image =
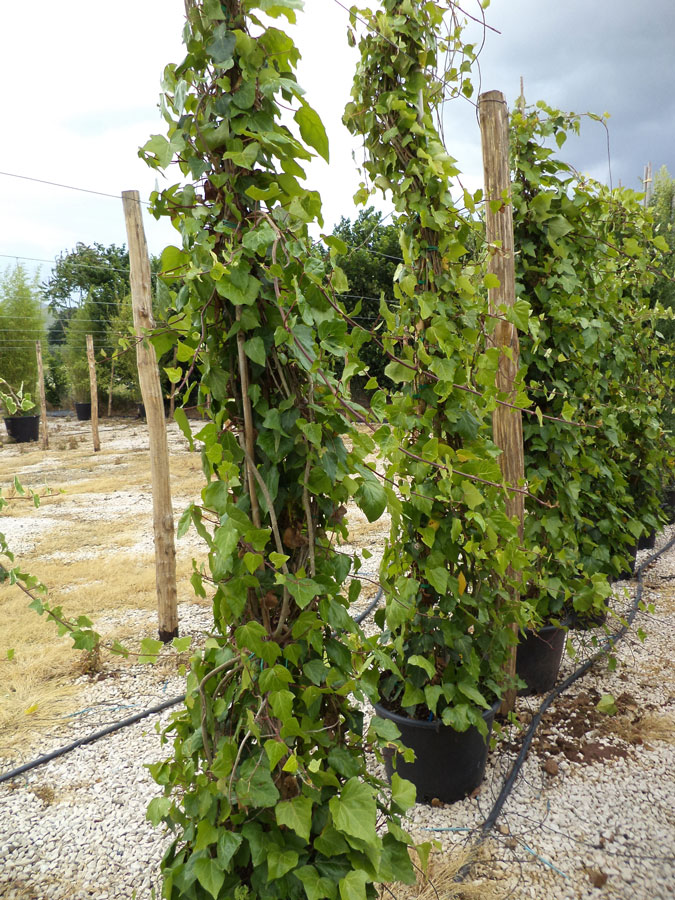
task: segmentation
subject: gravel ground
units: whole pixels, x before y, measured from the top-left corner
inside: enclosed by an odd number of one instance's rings
[[[616,654],[617,665],[613,673],[601,662],[557,700],[544,721],[473,877],[485,878],[503,897],[566,900],[589,897],[605,900],[671,900],[675,895],[675,678],[672,665],[672,639],[675,616],[675,548],[646,570],[644,598],[655,606],[654,613],[641,612]],[[83,900],[90,897],[99,900],[150,900],[159,885],[158,865],[168,838],[144,820],[146,806],[158,790],[143,765],[163,757],[156,725],[168,721],[169,711],[72,752],[0,786],[0,897],[10,900]],[[108,669],[100,680],[83,679],[81,710],[24,755],[0,747],[0,773],[182,692],[184,680],[159,668]],[[411,811],[409,828],[418,840],[437,839],[444,850],[476,840],[478,828],[490,810],[517,753],[519,736],[514,728],[491,751],[485,782],[476,797],[448,806],[419,804]],[[186,603],[178,610],[182,634],[199,634],[209,623],[209,610]],[[579,657],[563,659],[561,680],[593,651],[601,632],[571,635]],[[636,587],[634,582],[616,584],[613,609],[627,610]],[[542,698],[519,698],[517,715],[526,725]],[[600,696],[609,692],[617,699],[617,715],[605,716],[595,709]],[[671,526],[656,542],[662,546],[675,532]],[[369,559],[366,568],[376,570],[377,559]],[[638,627],[647,633],[643,642],[638,636]]]

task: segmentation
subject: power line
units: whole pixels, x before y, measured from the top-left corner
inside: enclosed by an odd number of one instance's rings
[[[0,171],[0,176],[4,176],[43,184],[95,195],[121,200],[123,196],[105,192],[58,183],[33,177]],[[149,201],[139,200],[140,203],[149,206]]]

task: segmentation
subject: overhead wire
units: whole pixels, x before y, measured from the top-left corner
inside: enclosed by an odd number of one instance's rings
[[[123,199],[121,194],[114,194],[91,189],[74,186],[29,176],[0,171],[0,176],[4,176],[47,185],[80,192],[100,196],[121,200]],[[138,203],[150,206],[150,201],[139,200]]]

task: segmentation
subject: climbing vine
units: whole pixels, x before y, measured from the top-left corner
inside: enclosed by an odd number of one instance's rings
[[[164,737],[173,736],[173,757],[150,768],[166,795],[151,802],[149,817],[168,824],[175,835],[163,863],[165,897],[300,897],[351,900],[375,896],[374,882],[415,878],[399,816],[415,800],[413,787],[396,778],[390,795],[365,768],[365,743],[377,750],[397,733],[378,720],[365,736],[356,673],[362,661],[362,635],[349,609],[359,597],[358,561],[339,549],[348,534],[344,517],[347,501],[354,500],[372,522],[385,510],[386,491],[365,457],[375,449],[371,436],[353,427],[366,413],[345,395],[344,382],[363,369],[358,350],[368,335],[348,328],[341,296],[348,284],[337,258],[347,248],[338,238],[327,237],[328,258],[313,251],[307,225],[321,222],[320,196],[302,185],[304,166],[315,151],[328,160],[328,144],[322,123],[294,77],[299,53],[288,35],[258,14],[295,21],[296,0],[206,0],[190,4],[185,33],[187,57],[164,72],[162,107],[168,126],[167,136],[154,135],[141,152],[149,164],[170,173],[172,164],[180,170],[180,181],[154,197],[154,214],[170,216],[181,236],[180,246],[167,248],[162,257],[163,278],[172,293],[170,330],[154,338],[159,352],[172,348],[188,372],[183,385],[184,402],[196,403],[208,422],[193,436],[185,414],[176,414],[189,440],[201,442],[206,483],[201,502],[188,508],[178,533],[194,525],[208,545],[208,566],[194,572],[196,591],[213,590],[213,630],[203,650],[192,659],[185,709],[175,716]]]
[[[519,109],[512,116],[512,157],[518,294],[530,303],[535,326],[522,342],[522,359],[526,381],[540,412],[551,417],[524,425],[526,471],[532,492],[553,502],[551,508],[530,512],[526,520],[526,539],[540,550],[538,569],[542,578],[531,582],[532,597],[542,618],[559,617],[572,610],[582,620],[600,612],[610,589],[606,580],[630,569],[638,538],[660,526],[660,486],[672,452],[663,425],[671,377],[666,345],[655,339],[659,310],[649,303],[649,293],[664,245],[638,195],[624,187],[613,190],[580,176],[554,154],[579,127],[580,119],[543,105]],[[572,429],[561,425],[556,417],[579,419],[589,427]]]
[[[377,618],[385,630],[383,641],[373,642],[373,664],[365,676],[373,699],[413,716],[436,717],[462,731],[474,724],[484,730],[482,712],[503,694],[503,667],[514,639],[511,624],[527,616],[526,606],[513,604],[512,572],[527,574],[528,560],[518,541],[517,523],[505,516],[505,491],[491,432],[491,413],[502,398],[494,386],[500,351],[487,345],[496,320],[489,315],[487,291],[495,279],[484,271],[487,254],[477,211],[483,194],[463,192],[461,210],[451,197],[460,172],[443,144],[436,121],[447,96],[470,98],[473,91],[470,77],[476,51],[463,37],[462,17],[453,2],[416,4],[406,0],[383,0],[381,11],[352,10],[352,28],[361,28],[359,64],[344,122],[364,142],[367,179],[355,199],[365,202],[372,191],[381,190],[396,208],[403,261],[395,275],[395,306],[380,308],[387,327],[382,340],[391,360],[384,373],[399,387],[388,399],[382,390],[372,398],[372,408],[386,418],[377,435],[391,489],[388,494],[393,523],[380,574],[388,602]],[[520,327],[527,326],[527,303],[507,313]],[[522,390],[514,402],[527,406]]]

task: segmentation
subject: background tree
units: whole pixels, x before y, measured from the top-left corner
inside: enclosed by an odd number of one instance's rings
[[[0,278],[0,378],[4,379],[14,390],[18,390],[23,382],[24,390],[34,395],[37,377],[37,365],[35,347],[35,341],[39,340],[44,341],[46,337],[46,314],[40,299],[38,275],[30,276],[23,264],[17,263],[15,267],[7,269]]]

